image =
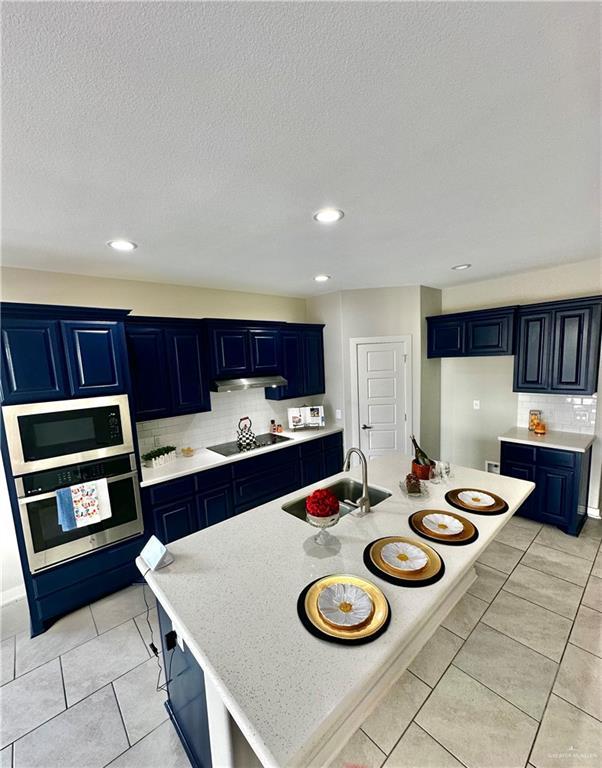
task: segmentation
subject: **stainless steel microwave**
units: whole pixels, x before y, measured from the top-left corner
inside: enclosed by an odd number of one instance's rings
[[[134,452],[128,396],[120,395],[18,405],[4,406],[2,410],[6,437],[13,475],[18,476],[33,472],[56,468],[63,465],[101,459]]]

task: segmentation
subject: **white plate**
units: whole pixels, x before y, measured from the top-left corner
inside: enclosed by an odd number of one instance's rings
[[[458,497],[463,503],[473,507],[487,507],[495,505],[495,499],[491,496],[485,493],[479,491],[467,490],[459,493]]]
[[[425,566],[428,562],[428,558],[424,551],[414,545],[403,542],[390,542],[383,547],[381,551],[381,556],[384,561],[393,568],[403,571],[414,571],[419,570]]]
[[[456,535],[464,530],[463,524],[455,518],[449,515],[441,513],[427,514],[422,518],[422,522],[426,528],[435,533],[443,535]]]
[[[342,627],[352,627],[363,623],[369,617],[373,610],[373,603],[368,593],[355,585],[344,583],[335,583],[322,590],[318,598],[318,608],[323,617],[332,624]]]

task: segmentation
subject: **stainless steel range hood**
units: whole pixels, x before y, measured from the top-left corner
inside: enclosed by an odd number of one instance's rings
[[[282,386],[286,386],[288,383],[286,379],[278,374],[273,376],[261,376],[250,378],[241,378],[213,381],[212,390],[216,392],[226,392],[250,389],[253,388],[265,388]]]

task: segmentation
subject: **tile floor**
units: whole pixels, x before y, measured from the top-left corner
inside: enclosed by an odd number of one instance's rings
[[[348,743],[332,768],[576,768],[600,768],[602,755],[602,523],[590,519],[578,540],[555,529],[518,518],[510,522],[477,563],[478,578],[393,688]],[[21,601],[4,607],[1,614],[0,699],[0,768],[188,768],[189,764],[163,706],[164,694],[156,691],[158,667],[147,646],[150,638],[142,585],[132,586],[60,619],[46,634],[33,639],[28,637],[26,608]],[[150,619],[158,638],[156,609],[151,608]]]

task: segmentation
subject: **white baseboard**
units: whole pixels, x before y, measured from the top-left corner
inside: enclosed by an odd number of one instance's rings
[[[25,589],[23,585],[19,585],[10,589],[2,591],[0,594],[0,606],[3,606],[21,599],[25,598],[26,594]]]
[[[587,510],[587,516],[596,519],[601,519],[601,516],[600,509],[596,507],[588,507]]]

